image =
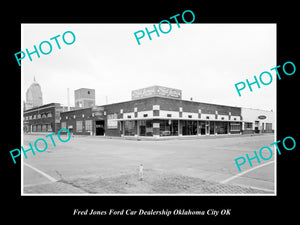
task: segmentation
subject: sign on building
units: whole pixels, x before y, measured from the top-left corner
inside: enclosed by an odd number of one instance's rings
[[[118,124],[117,115],[116,113],[112,114],[107,115],[107,128],[109,129],[113,129],[118,128]]]
[[[146,88],[135,90],[132,91],[132,100],[145,98],[157,96],[158,97],[165,97],[175,99],[181,99],[182,97],[182,91],[178,89],[171,88],[160,86],[152,86]]]

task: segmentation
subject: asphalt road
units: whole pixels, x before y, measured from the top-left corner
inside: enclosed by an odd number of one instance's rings
[[[138,173],[139,164],[143,164],[145,170],[158,171],[170,174],[176,174],[184,176],[192,177],[214,182],[230,184],[235,184],[269,191],[270,194],[275,187],[274,176],[276,163],[272,163],[274,156],[269,160],[258,163],[253,160],[253,168],[247,163],[241,166],[242,172],[238,171],[234,159],[238,157],[245,156],[245,154],[254,155],[253,151],[258,151],[261,147],[270,145],[274,140],[274,135],[267,134],[258,136],[239,136],[208,138],[203,137],[195,139],[185,140],[143,141],[116,139],[111,139],[96,137],[72,137],[70,141],[65,143],[60,142],[56,135],[54,138],[57,146],[53,147],[49,138],[47,139],[49,147],[45,152],[37,152],[34,157],[31,152],[27,152],[28,158],[22,160],[26,165],[23,166],[23,181],[24,187],[33,187],[39,184],[48,184],[55,183],[54,180],[83,178],[100,176],[106,178],[119,176],[127,174]],[[37,138],[44,137],[43,135],[24,135],[24,146],[28,146],[28,142],[34,143]],[[61,186],[61,190],[65,189]]]

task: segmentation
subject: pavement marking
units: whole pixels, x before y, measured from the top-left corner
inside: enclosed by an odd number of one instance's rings
[[[242,187],[255,189],[264,191],[269,192],[270,192],[274,193],[275,191],[275,190],[264,188],[252,186],[245,185],[241,184],[237,184],[237,185]]]
[[[270,161],[272,162],[265,163],[261,165],[255,167],[240,173],[233,176],[220,182],[220,183],[224,184],[243,175],[254,170],[270,164],[273,163],[274,163],[274,161]]]
[[[30,184],[25,184],[24,183],[23,188],[33,187],[41,185],[51,184],[54,182],[42,182],[44,183]]]
[[[24,165],[34,170],[42,175],[48,179],[52,182],[57,182],[57,180],[49,175],[38,169],[28,164],[24,163]]]
[[[274,193],[275,191],[275,190],[263,188],[251,186],[246,186],[252,188],[253,189],[262,190],[263,191],[270,192]]]

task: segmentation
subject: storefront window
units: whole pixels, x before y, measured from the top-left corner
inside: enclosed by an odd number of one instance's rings
[[[240,123],[230,123],[230,131],[240,131],[241,130],[241,126]]]
[[[86,120],[85,123],[85,131],[92,131],[92,120]]]
[[[139,124],[139,135],[142,136],[153,136],[153,121],[151,120],[142,120],[138,122]]]
[[[245,122],[244,126],[245,130],[252,130],[253,128],[253,123],[249,122]]]
[[[47,126],[47,130],[48,132],[52,132],[52,129],[51,124],[48,124]]]
[[[199,134],[204,135],[206,134],[206,125],[205,121],[200,121],[199,124]]]
[[[218,134],[226,134],[228,133],[227,128],[228,126],[228,122],[222,122],[216,121],[215,124],[215,132]]]
[[[134,136],[135,134],[135,128],[136,130],[135,125],[135,121],[124,121],[124,125],[125,135],[130,136]]]
[[[186,120],[182,121],[182,135],[197,135],[197,121],[193,121]]]
[[[46,132],[47,130],[47,124],[43,124],[42,127],[42,132]]]
[[[160,136],[177,136],[178,134],[178,120],[160,120]]]
[[[272,131],[272,123],[266,123],[266,131]]]
[[[82,132],[83,126],[82,128],[83,122],[84,121],[76,121],[76,132]]]

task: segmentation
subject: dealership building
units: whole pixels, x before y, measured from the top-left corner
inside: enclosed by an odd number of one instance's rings
[[[67,111],[60,113],[60,127],[69,129],[74,135],[127,136],[149,136],[158,138],[163,136],[212,135],[225,135],[238,134],[261,133],[274,132],[274,112],[269,111],[205,103],[186,100],[182,100],[182,91],[178,89],[170,88],[159,86],[153,86],[132,91],[132,99],[129,101],[99,106],[94,106]]]

